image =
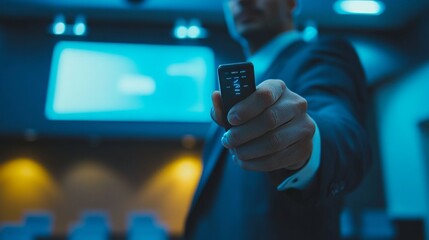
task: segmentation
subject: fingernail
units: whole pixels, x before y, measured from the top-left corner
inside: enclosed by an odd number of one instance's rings
[[[225,132],[221,139],[221,141],[224,146],[224,147],[229,148],[230,146],[229,141],[229,137],[230,131],[226,131],[228,132]]]
[[[237,113],[230,113],[228,116],[228,121],[232,124],[236,124],[240,123],[240,119]]]

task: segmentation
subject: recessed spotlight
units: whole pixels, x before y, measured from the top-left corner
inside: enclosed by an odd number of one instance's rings
[[[173,32],[173,33],[176,38],[181,39],[187,38],[188,30],[187,26],[186,25],[186,21],[183,19],[178,19],[175,24],[175,26]]]
[[[176,22],[173,32],[173,34],[176,38],[180,39],[184,39],[188,38],[192,39],[205,38],[207,35],[207,30],[203,28],[202,28],[201,24],[199,20],[195,19],[190,20],[188,24],[184,19],[178,19]]]
[[[73,26],[73,33],[78,36],[81,36],[86,34],[86,24],[85,17],[81,15],[79,15],[78,17],[77,15],[75,22]]]
[[[56,35],[61,35],[65,33],[66,31],[66,24],[64,15],[57,15],[54,19],[54,21],[52,25],[52,33]]]

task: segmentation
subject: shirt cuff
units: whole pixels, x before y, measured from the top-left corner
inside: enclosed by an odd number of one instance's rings
[[[316,175],[318,169],[319,169],[321,159],[321,143],[319,130],[315,121],[313,119],[313,123],[315,124],[315,132],[313,136],[313,147],[311,155],[309,160],[305,166],[300,170],[287,178],[281,183],[277,186],[277,190],[282,191],[293,188],[296,189],[303,190],[309,185]]]

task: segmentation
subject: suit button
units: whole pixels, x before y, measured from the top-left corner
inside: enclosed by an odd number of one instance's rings
[[[334,197],[338,194],[339,190],[336,188],[332,188],[330,192],[330,196],[333,197]]]
[[[342,191],[345,189],[345,182],[343,181],[339,181],[341,182],[336,182],[331,184],[330,186],[329,195],[332,197],[336,196]]]

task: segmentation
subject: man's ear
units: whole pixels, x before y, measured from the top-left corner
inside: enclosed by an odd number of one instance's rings
[[[296,0],[287,0],[287,4],[289,8],[291,11],[292,12],[294,11],[297,5],[297,4]]]

